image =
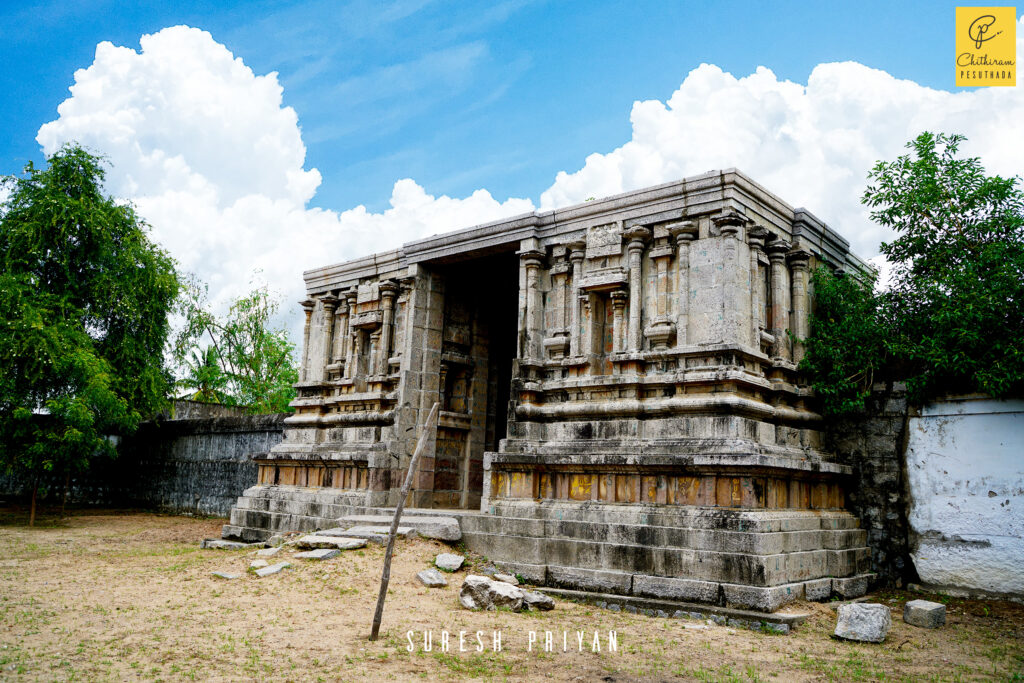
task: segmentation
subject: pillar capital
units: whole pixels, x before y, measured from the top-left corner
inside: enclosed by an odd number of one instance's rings
[[[330,294],[320,297],[320,300],[324,309],[329,315],[333,313],[339,302],[338,298]]]
[[[392,280],[384,280],[379,283],[378,286],[379,291],[382,298],[393,298],[399,289],[398,284]]]
[[[310,299],[306,299],[298,302],[299,304],[307,315],[311,314],[315,306],[315,301]]]
[[[747,231],[747,239],[750,247],[757,249],[763,249],[770,233],[764,228],[760,226],[754,226]]]
[[[569,258],[571,262],[575,264],[582,261],[585,257],[586,243],[583,241],[575,241],[569,243],[566,245],[569,250]]]
[[[677,244],[695,240],[698,235],[698,224],[694,221],[687,220],[669,224],[665,228]]]
[[[523,264],[528,268],[536,268],[543,265],[545,257],[545,251],[531,249],[517,252]]]
[[[787,259],[790,265],[794,269],[801,269],[806,270],[809,266],[809,260],[811,255],[807,250],[798,249],[787,252]]]
[[[642,247],[645,242],[651,238],[651,230],[643,226],[634,226],[624,231],[623,236],[629,241],[628,245],[628,249],[633,250]]]
[[[792,245],[788,241],[776,239],[767,244],[766,248],[769,258],[772,262],[784,262],[786,255],[790,250]]]
[[[624,308],[630,295],[623,289],[617,289],[610,292],[609,296],[610,296],[613,307],[620,310]]]
[[[751,219],[733,209],[724,212],[722,215],[712,218],[713,223],[718,227],[723,235],[730,236],[735,236],[748,224],[752,223]]]

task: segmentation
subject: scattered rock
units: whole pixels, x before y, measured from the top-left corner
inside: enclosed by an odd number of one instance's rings
[[[683,627],[684,629],[695,630],[706,630],[710,628],[710,626],[703,624],[684,624]]]
[[[465,560],[465,558],[459,555],[450,553],[443,553],[436,556],[435,561],[435,565],[442,570],[452,572],[458,571],[462,566]],[[486,577],[477,577],[481,579]]]
[[[261,578],[281,572],[282,570],[291,566],[290,562],[280,562],[275,564],[274,564],[255,571],[256,575]]]
[[[268,539],[267,544],[272,547],[279,547],[285,544],[287,540],[285,536],[280,534],[277,534],[272,536]]]
[[[336,548],[321,548],[295,554],[295,557],[299,559],[312,560],[327,560],[338,556],[342,552]]]
[[[214,577],[223,579],[227,580],[231,580],[240,578],[241,574],[236,574],[224,572],[216,571],[218,572],[211,572]]]
[[[260,557],[272,557],[276,555],[281,551],[281,547],[272,547],[264,548],[260,550],[255,554]]]
[[[549,611],[555,608],[555,602],[550,596],[536,591],[523,591],[524,596],[523,601],[525,609],[530,610]]]
[[[201,548],[206,549],[241,550],[263,547],[264,543],[248,543],[219,539],[204,539],[201,544]]]
[[[349,550],[365,547],[367,540],[362,538],[353,538],[312,534],[300,538],[294,541],[294,545],[299,548],[307,550],[324,549]]]
[[[656,612],[656,616],[660,618],[667,618],[669,617],[668,613],[662,610],[657,610]]]
[[[933,629],[944,625],[946,621],[946,610],[945,605],[925,600],[918,599],[907,602],[904,607],[903,620],[907,623],[919,627]]]
[[[524,591],[507,583],[492,580],[486,577],[469,574],[466,578],[460,591],[459,602],[464,608],[474,610],[495,610],[499,607],[507,608],[517,612],[523,610]]]
[[[838,621],[834,633],[836,637],[848,640],[879,643],[884,641],[892,625],[890,610],[886,605],[874,603],[855,603],[840,606],[838,610]]]
[[[428,587],[442,587],[447,586],[447,581],[442,574],[437,570],[432,568],[418,572],[416,576],[422,584]]]
[[[252,570],[260,569],[268,566],[269,564],[267,560],[263,559],[257,559],[250,562],[249,569]]]
[[[688,613],[681,610],[677,610],[673,613],[672,617],[677,619],[688,618]]]
[[[765,631],[781,634],[786,634],[790,633],[791,628],[789,624],[781,623],[767,622],[765,626]]]
[[[499,573],[495,573],[492,578],[495,580],[503,582],[508,583],[514,586],[518,586],[520,581],[514,576],[509,574]]]
[[[612,604],[608,605],[608,610],[614,612],[620,612],[621,610],[621,605],[617,604]]]

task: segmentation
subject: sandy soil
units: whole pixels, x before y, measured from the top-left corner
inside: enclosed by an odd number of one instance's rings
[[[874,596],[895,608],[894,628],[884,645],[853,644],[830,639],[836,616],[827,604],[801,604],[813,616],[793,634],[781,636],[707,625],[699,621],[650,618],[564,602],[547,614],[475,613],[460,609],[456,596],[466,569],[451,577],[448,588],[427,589],[413,579],[446,545],[423,540],[400,541],[397,545],[381,640],[367,642],[384,553],[376,545],[324,562],[293,561],[293,568],[262,580],[249,574],[231,582],[212,577],[213,570],[244,573],[252,557],[248,551],[199,550],[199,540],[218,535],[222,519],[207,520],[124,511],[78,511],[65,520],[43,515],[40,526],[29,531],[22,509],[0,510],[0,680],[272,680],[276,681],[397,680],[743,681],[866,680],[1024,680],[1024,606],[1007,603],[948,599],[948,626],[935,632],[911,627],[900,620],[903,601],[921,596],[895,592]],[[502,652],[492,652],[491,633],[502,631]],[[438,651],[443,630],[450,632],[451,651]],[[544,631],[552,631],[554,652],[543,652]],[[618,652],[608,652],[609,630],[617,632]],[[424,631],[433,632],[433,651],[423,651]],[[528,651],[530,631],[538,633],[539,645]],[[459,652],[459,631],[466,631],[466,652]],[[484,652],[477,652],[476,631],[483,631]],[[585,651],[578,650],[577,631],[585,631]],[[599,633],[601,653],[592,652],[594,632]],[[414,631],[414,652],[408,652],[407,631]],[[562,632],[568,632],[569,652],[563,652]]]

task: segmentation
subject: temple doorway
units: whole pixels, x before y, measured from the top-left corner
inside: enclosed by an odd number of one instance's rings
[[[434,461],[433,507],[475,509],[479,507],[483,486],[483,455],[485,451],[497,451],[500,440],[506,437],[513,360],[516,356],[519,271],[519,260],[514,252],[503,252],[437,267],[444,281],[444,312],[439,379],[438,383],[442,410],[438,427]]]

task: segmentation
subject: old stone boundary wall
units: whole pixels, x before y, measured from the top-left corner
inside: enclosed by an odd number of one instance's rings
[[[257,467],[250,458],[253,453],[267,451],[282,440],[284,414],[250,416],[204,417],[193,419],[165,419],[144,423],[136,434],[118,444],[119,458],[112,460],[98,458],[88,472],[71,477],[68,502],[72,504],[147,508],[179,513],[226,516],[242,491],[257,482]],[[24,478],[0,476],[0,497],[26,499],[31,491],[31,483]],[[41,494],[49,503],[60,502],[65,487],[65,474],[56,473],[41,480]],[[185,411],[178,406],[177,415],[203,414],[193,406]]]

